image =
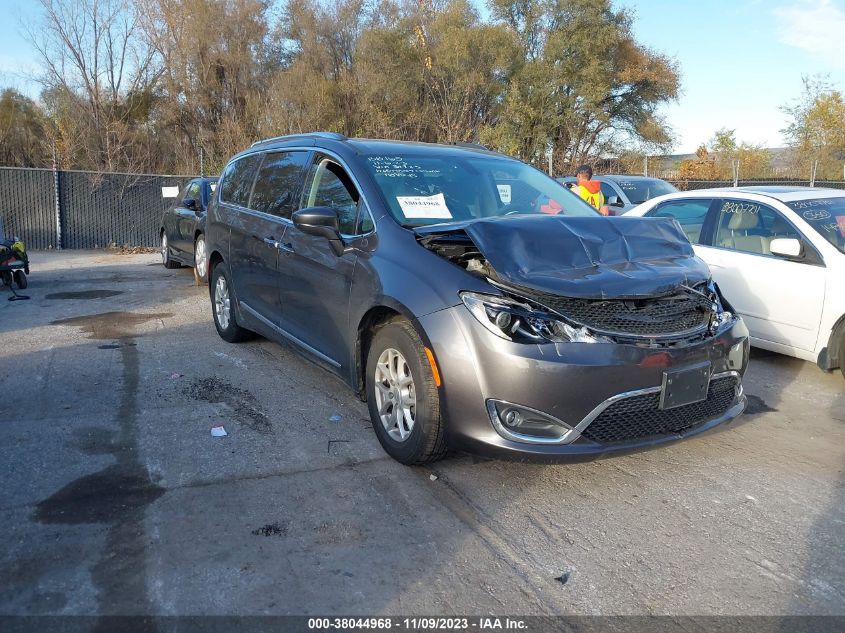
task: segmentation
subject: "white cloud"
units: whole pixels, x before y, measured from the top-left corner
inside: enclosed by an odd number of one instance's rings
[[[845,10],[839,0],[797,0],[789,4],[775,8],[773,12],[778,22],[778,38],[783,43],[802,50],[826,61],[828,66],[845,68],[845,56],[842,49],[842,39],[845,32]]]

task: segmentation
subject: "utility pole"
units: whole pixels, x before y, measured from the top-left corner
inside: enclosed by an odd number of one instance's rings
[[[551,147],[548,152],[548,175],[553,178],[553,150]]]
[[[815,187],[815,182],[819,160],[817,158],[813,163],[811,171],[811,174],[810,187]]]
[[[647,154],[644,158],[644,176],[648,177],[648,156]]]
[[[52,145],[52,158],[53,184],[55,204],[56,250],[62,250],[62,225],[61,212],[60,189],[57,152],[56,142],[54,138]]]
[[[199,151],[200,173],[200,177],[204,177],[204,150],[202,146],[200,146]]]
[[[737,159],[733,160],[732,159],[733,177],[734,177],[733,184],[734,187],[738,187],[739,173],[739,165],[740,161]]]

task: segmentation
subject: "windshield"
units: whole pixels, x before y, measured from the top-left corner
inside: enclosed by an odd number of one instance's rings
[[[409,154],[405,155],[376,155],[367,157],[366,163],[385,199],[392,215],[404,226],[411,227],[508,215],[541,213],[553,215],[586,216],[598,215],[595,210],[566,188],[541,172],[521,162],[506,158],[470,155],[434,157]]]
[[[615,180],[632,204],[640,204],[655,197],[679,191],[674,186],[667,182],[659,179],[648,179],[626,180],[619,179]]]
[[[818,233],[839,250],[845,254],[845,196],[841,197],[793,201],[785,203],[798,213]]]

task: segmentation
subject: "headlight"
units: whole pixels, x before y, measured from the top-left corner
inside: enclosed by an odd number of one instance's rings
[[[711,279],[707,285],[708,295],[713,304],[713,311],[714,315],[711,324],[711,331],[715,331],[719,329],[724,325],[733,321],[734,317],[732,312],[733,308],[723,297],[715,282]]]
[[[473,316],[490,332],[504,339],[524,343],[573,342],[584,342],[591,343],[608,341],[595,335],[584,328],[576,328],[566,323],[556,316],[527,304],[506,297],[469,292],[461,292],[460,296],[464,304]]]

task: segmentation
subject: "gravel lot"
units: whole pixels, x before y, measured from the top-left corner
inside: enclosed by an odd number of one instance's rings
[[[196,287],[190,269],[164,270],[155,254],[130,255],[80,251],[33,254],[28,301],[6,302],[7,289],[0,293],[0,378],[4,403],[0,437],[3,492],[0,504],[0,614],[122,614],[845,614],[845,381],[839,373],[825,375],[810,363],[756,351],[745,383],[752,411],[726,429],[658,450],[585,464],[533,465],[483,460],[461,453],[427,468],[407,468],[387,458],[376,441],[364,406],[339,381],[286,348],[264,340],[229,346],[214,331],[205,287]],[[215,439],[208,429],[222,423],[229,436]]]

